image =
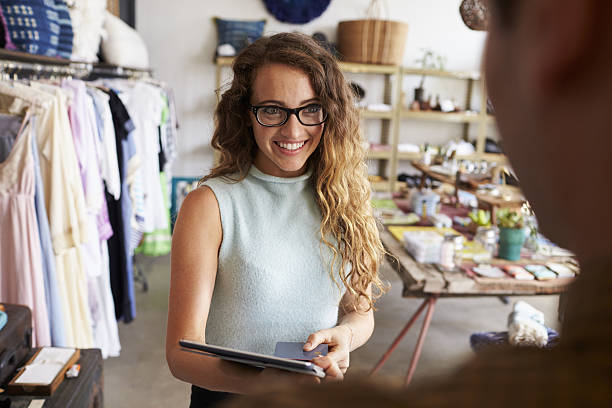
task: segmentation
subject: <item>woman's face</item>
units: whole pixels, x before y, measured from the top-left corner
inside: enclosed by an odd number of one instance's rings
[[[317,147],[320,141],[323,130],[324,124],[313,126],[303,126],[295,115],[290,114],[287,120],[282,126],[274,127],[268,127],[261,125],[251,110],[250,116],[255,140],[258,147],[254,163],[261,172],[274,176],[281,177],[294,177],[303,174],[306,170],[307,160]],[[283,64],[272,63],[259,67],[253,84],[251,106],[276,106],[286,108],[298,108],[321,102],[312,87],[308,76],[302,71]]]

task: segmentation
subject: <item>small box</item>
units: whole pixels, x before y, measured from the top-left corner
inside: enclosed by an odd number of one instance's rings
[[[25,365],[6,386],[6,393],[10,395],[26,395],[51,396],[64,379],[65,374],[68,369],[79,360],[80,354],[79,349],[65,349],[49,347],[43,347],[32,356]],[[24,377],[27,375],[34,377],[42,375],[48,377],[51,371],[53,377],[47,382],[23,382]],[[61,354],[61,366],[56,368],[51,365],[57,365],[57,361],[48,362],[43,356],[53,354],[55,350],[57,354]],[[30,370],[37,366],[44,366],[45,364],[49,365],[40,375],[32,375]]]

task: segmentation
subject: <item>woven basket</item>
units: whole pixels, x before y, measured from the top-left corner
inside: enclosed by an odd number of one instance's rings
[[[388,20],[374,19],[342,21],[338,23],[338,48],[343,61],[374,64],[397,65],[402,64],[408,28],[406,23]]]

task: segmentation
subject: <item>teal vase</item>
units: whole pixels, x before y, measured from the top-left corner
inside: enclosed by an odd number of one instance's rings
[[[525,240],[525,233],[523,229],[511,228],[505,228],[500,228],[498,257],[506,260],[515,261],[520,259],[521,249]]]

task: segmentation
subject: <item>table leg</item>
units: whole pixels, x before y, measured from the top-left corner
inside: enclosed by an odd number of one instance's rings
[[[426,300],[428,303],[428,309],[425,318],[423,322],[422,328],[417,341],[407,375],[405,379],[405,385],[409,385],[411,381],[417,365],[422,349],[427,332],[434,312],[435,306],[437,299],[437,295],[433,295]]]
[[[429,304],[430,298],[426,298],[405,326],[389,348],[385,353],[377,364],[372,370],[369,375],[375,374],[385,363],[397,346],[414,323],[418,318],[421,313],[424,309],[427,304]]]

